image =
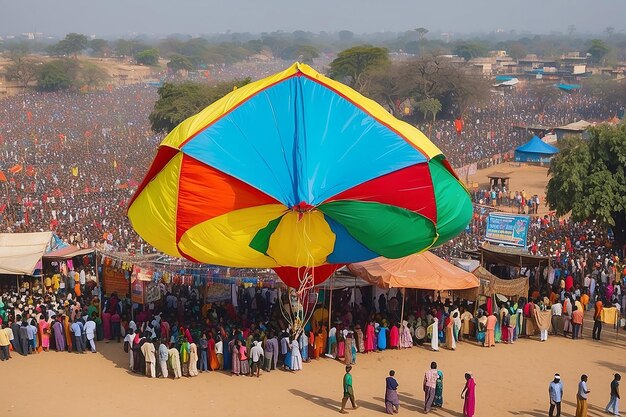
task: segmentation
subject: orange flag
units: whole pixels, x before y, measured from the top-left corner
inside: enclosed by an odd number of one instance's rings
[[[16,174],[22,171],[23,167],[21,166],[23,165],[17,164],[15,165],[9,169],[9,172],[13,173],[11,174]]]
[[[0,182],[5,182],[7,181],[6,174],[5,176],[4,172],[0,171]]]

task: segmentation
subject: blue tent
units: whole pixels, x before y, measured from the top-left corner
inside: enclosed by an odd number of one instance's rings
[[[546,143],[537,136],[535,134],[529,142],[519,147],[515,151],[515,162],[529,162],[548,163],[555,154],[559,152],[559,149]]]
[[[557,85],[557,88],[562,89],[560,90],[568,91],[568,92],[580,90],[582,87],[581,85],[577,84],[569,84],[561,83]]]

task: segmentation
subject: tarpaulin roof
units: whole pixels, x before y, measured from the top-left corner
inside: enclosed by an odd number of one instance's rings
[[[453,258],[452,263],[467,271],[472,273],[481,280],[481,287],[462,291],[457,294],[462,298],[469,299],[476,299],[480,294],[490,296],[495,294],[499,294],[511,297],[511,296],[526,297],[528,293],[529,283],[528,278],[524,277],[513,279],[501,279],[491,273],[480,265],[479,261],[471,259]]]
[[[557,85],[557,87],[563,90],[568,91],[580,90],[582,87],[581,85],[577,84],[569,84],[561,83]]]
[[[381,257],[368,261],[350,264],[348,267],[352,273],[382,288],[406,288],[440,290],[458,290],[472,288],[479,286],[479,281],[474,275],[459,268],[429,252],[425,252],[398,259],[389,259]]]
[[[514,86],[518,84],[519,82],[520,81],[516,78],[510,78],[510,79],[499,82],[495,84],[493,84],[494,87],[503,86]]]
[[[542,256],[529,254],[525,249],[500,246],[490,244],[485,242],[479,249],[479,252],[485,264],[498,264],[514,266],[531,267],[536,267],[542,265],[547,267],[549,258]]]
[[[555,154],[559,152],[558,148],[555,147],[546,143],[537,136],[533,136],[531,140],[525,144],[517,148],[515,152],[521,152],[543,154]]]
[[[70,259],[77,256],[84,255],[94,252],[95,249],[82,249],[72,245],[70,245],[44,254],[43,258],[48,259]]]
[[[32,275],[36,268],[36,266],[53,242],[53,232],[38,232],[36,233],[0,233],[0,274],[19,275]]]
[[[556,128],[556,129],[563,130],[579,131],[583,131],[590,127],[594,125],[593,123],[586,121],[581,119],[581,120],[562,126]]]
[[[356,276],[346,275],[334,275],[329,278],[320,284],[316,285],[316,288],[320,289],[325,288],[340,289],[356,287],[361,287],[373,285],[370,282],[361,278]]]

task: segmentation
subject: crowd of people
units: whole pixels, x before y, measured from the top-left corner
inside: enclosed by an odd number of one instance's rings
[[[457,133],[453,120],[445,119],[438,120],[433,127],[431,140],[442,150],[453,166],[458,167],[508,153],[529,140],[528,132],[518,127],[538,125],[554,128],[583,119],[589,121],[606,121],[618,112],[619,106],[590,95],[561,93],[546,106],[542,105],[542,97],[531,89],[510,91],[502,95],[491,94],[488,106],[482,104],[468,107],[462,118],[463,125],[461,134]]]
[[[161,137],[150,130],[148,117],[158,93],[154,87],[131,85],[110,90],[85,94],[63,93],[30,93],[3,99],[0,109],[0,170],[6,180],[2,186],[3,201],[0,205],[0,222],[8,232],[54,231],[65,241],[81,247],[98,247],[106,250],[141,251],[144,243],[133,230],[125,216],[125,209],[134,189],[141,181],[154,155]]]
[[[150,128],[148,116],[158,96],[155,87],[136,84],[85,94],[63,93],[28,93],[4,99],[0,108],[0,170],[6,178],[2,191],[7,197],[0,206],[0,222],[10,232],[53,230],[65,240],[82,247],[95,246],[109,250],[148,252],[152,250],[133,230],[125,215],[126,205],[148,168],[162,135],[154,134]],[[540,100],[529,89],[493,96],[489,106],[469,107],[463,118],[463,132],[458,135],[452,120],[437,121],[431,138],[443,151],[455,167],[506,153],[528,139],[525,133],[513,125],[542,123],[546,125],[564,124],[583,118],[590,120],[606,120],[614,114],[613,106],[586,94],[561,95],[538,116]],[[256,64],[252,68],[258,72],[258,66],[274,69],[270,64]]]
[[[256,377],[277,370],[297,372],[310,360],[334,359],[353,367],[359,355],[418,346],[455,350],[457,343],[469,341],[488,347],[515,342],[521,336],[547,340],[549,330],[578,339],[585,324],[583,311],[594,308],[594,339],[600,339],[602,323],[611,323],[626,306],[624,249],[614,248],[608,232],[592,222],[578,223],[548,215],[532,217],[528,240],[531,253],[551,256],[552,264],[542,270],[510,270],[512,277],[527,275],[532,286],[528,296],[502,303],[490,298],[476,306],[473,300],[442,300],[419,291],[406,298],[406,316],[400,317],[401,294],[376,298],[364,288],[336,291],[331,318],[312,319],[301,334],[295,334],[280,314],[281,298],[273,288],[248,288],[239,292],[239,301],[206,303],[197,289],[173,285],[161,304],[138,306],[113,293],[102,299],[97,287],[67,286],[65,291],[45,285],[3,291],[0,295],[0,359],[9,359],[12,353],[26,356],[49,351],[96,352],[100,340],[117,340],[128,354],[128,366],[132,371],[152,377],[193,377],[203,372],[222,371]],[[88,94],[32,93],[5,99],[0,107],[0,170],[6,180],[0,186],[5,199],[0,202],[0,224],[9,232],[52,230],[67,242],[84,248],[145,253],[154,251],[133,230],[125,215],[126,204],[145,173],[163,136],[152,133],[147,118],[158,95],[153,87],[133,85]],[[494,97],[490,105],[470,108],[464,116],[464,130],[459,136],[452,121],[437,121],[432,138],[456,167],[507,152],[528,139],[514,124],[561,125],[582,118],[602,121],[613,115],[609,105],[587,94],[562,95],[538,116],[539,99],[526,90]],[[502,195],[476,191],[474,217],[464,233],[435,251],[444,258],[465,257],[464,251],[476,248],[484,237],[489,204],[517,205],[519,213],[534,210],[542,203],[538,197],[503,190]],[[433,405],[438,406],[437,384],[443,376],[433,372],[423,387]],[[467,376],[465,416],[473,416],[475,384],[471,375]],[[386,381],[391,414],[398,409],[392,373]],[[348,399],[355,406],[351,378],[344,378],[343,412]]]

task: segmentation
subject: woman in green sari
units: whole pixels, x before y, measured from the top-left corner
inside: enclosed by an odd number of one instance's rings
[[[442,407],[443,405],[443,374],[441,370],[437,370],[438,376],[438,378],[436,382],[435,395],[434,400],[432,406],[435,407]]]

